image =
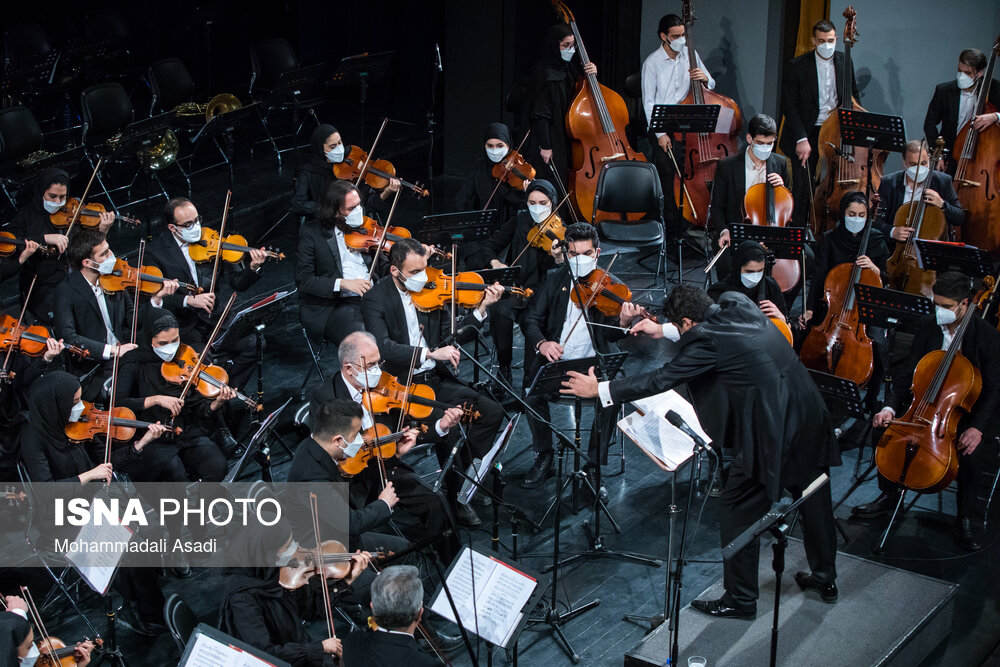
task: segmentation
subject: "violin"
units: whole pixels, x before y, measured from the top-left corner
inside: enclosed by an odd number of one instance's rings
[[[39,667],[75,667],[79,664],[74,656],[79,643],[69,646],[62,640],[56,637],[44,637],[36,642],[40,654],[34,664]],[[83,641],[90,641],[96,649],[103,648],[103,641],[100,637],[95,639],[87,639]]]
[[[536,170],[518,151],[511,149],[502,160],[494,165],[491,170],[491,175],[499,181],[503,182],[515,189],[524,190],[526,182],[536,180]]]
[[[443,270],[433,267],[427,267],[428,282],[423,289],[410,295],[415,307],[424,312],[430,312],[451,303],[454,282],[454,297],[456,305],[468,308],[475,308],[482,300],[487,287],[482,276],[474,272],[459,272],[456,280],[445,274]],[[504,294],[512,294],[525,299],[529,298],[534,294],[532,289],[509,286],[503,286]]]
[[[406,430],[391,433],[388,427],[382,424],[377,423],[362,432],[364,443],[357,454],[339,463],[340,470],[343,474],[352,476],[361,473],[373,458],[386,459],[396,455],[396,441],[405,434]],[[426,424],[419,424],[418,429],[425,433],[428,429]]]
[[[356,251],[367,251],[380,245],[383,251],[388,253],[396,241],[406,238],[412,238],[411,232],[404,227],[391,226],[387,229],[372,218],[364,216],[363,223],[356,231],[349,232],[344,234],[345,245],[349,248]],[[431,253],[445,259],[451,260],[451,253],[432,246]]]
[[[14,234],[8,231],[0,231],[0,256],[9,257],[24,250],[26,240],[17,238]],[[45,255],[51,257],[56,257],[60,254],[56,247],[40,244],[36,254]]]
[[[307,584],[320,568],[316,567],[317,552],[321,553],[323,576],[327,579],[340,580],[350,573],[352,556],[357,555],[349,553],[344,544],[336,540],[327,540],[322,542],[319,549],[301,549],[298,554],[299,558],[293,558],[287,565],[280,568],[279,583],[282,587],[288,590],[295,590]],[[381,551],[371,552],[372,558],[385,558],[386,554]]]
[[[26,327],[22,324],[18,325],[18,321],[10,315],[3,315],[0,319],[0,351],[5,351],[14,346],[26,355],[34,357],[43,355],[47,349],[47,341],[51,336],[49,330],[41,325]],[[74,355],[84,359],[89,358],[90,354],[88,350],[64,343],[64,349]]]
[[[99,216],[107,211],[103,204],[92,202],[84,204],[81,209],[79,198],[70,198],[59,211],[50,215],[50,221],[55,227],[62,228],[67,227],[77,214],[77,209],[80,208],[78,222],[83,227],[95,228],[100,224]],[[139,219],[115,214],[115,221],[131,226],[136,227],[142,223]]]
[[[543,221],[534,225],[527,233],[527,242],[529,246],[537,248],[547,253],[552,254],[553,247],[563,242],[565,238],[565,226],[561,218],[553,212]]]
[[[192,260],[199,263],[214,260],[221,250],[221,257],[225,262],[235,263],[241,261],[245,253],[255,249],[249,247],[246,240],[243,236],[235,234],[227,236],[220,241],[219,233],[210,228],[203,227],[201,233],[201,239],[197,242],[189,245],[188,250]],[[280,252],[265,250],[266,256],[271,259],[284,260],[286,256]]]
[[[596,269],[581,279],[570,289],[572,301],[580,308],[589,305],[596,308],[603,314],[609,317],[619,316],[623,305],[632,300],[632,294],[629,288],[606,271],[600,269]],[[643,307],[641,317],[657,322],[656,318]]]
[[[381,190],[388,186],[391,179],[398,179],[400,184],[413,192],[420,197],[425,197],[429,195],[429,191],[418,183],[412,183],[397,176],[394,166],[388,161],[382,159],[369,162],[369,154],[357,146],[351,146],[351,150],[341,162],[332,165],[334,175],[341,180],[357,181],[363,169],[365,174],[365,181],[372,189]]]
[[[205,398],[212,399],[218,396],[222,388],[228,386],[228,374],[222,367],[205,363],[199,364],[199,355],[191,346],[181,343],[173,360],[161,364],[161,375],[167,381],[173,384],[182,384],[192,381],[195,389]],[[233,388],[236,394],[236,398],[255,411],[261,411],[263,405]]]
[[[393,409],[401,409],[406,402],[408,416],[418,420],[427,419],[432,413],[434,408],[447,410],[455,405],[437,401],[435,391],[428,385],[413,383],[408,387],[399,382],[397,378],[386,373],[382,373],[378,384],[364,392],[362,398],[364,407],[372,414],[384,414]],[[467,405],[462,405],[464,422],[474,421],[482,415]]]
[[[109,410],[98,410],[92,402],[83,401],[84,405],[83,413],[78,421],[68,423],[64,429],[67,438],[73,442],[87,442],[93,440],[98,436],[104,436],[108,435],[109,418],[112,422],[111,438],[117,442],[128,442],[134,437],[137,429],[145,429],[152,425],[152,422],[138,421],[133,411],[124,407],[114,407],[109,417]],[[174,427],[166,433],[180,436],[183,430],[179,427]]]
[[[160,269],[154,266],[144,266],[139,270],[130,266],[124,258],[118,258],[111,274],[99,276],[99,283],[103,291],[107,293],[113,293],[128,289],[135,289],[141,277],[141,291],[146,294],[154,294],[160,290],[165,279]],[[179,287],[195,294],[203,293],[204,289],[198,286],[184,282],[180,282]]]
[[[912,402],[904,415],[892,420],[879,442],[875,454],[877,468],[883,476],[905,488],[924,493],[932,493],[944,489],[956,478],[959,464],[956,440],[959,419],[972,409],[982,389],[981,373],[960,351],[965,332],[976,311],[971,302],[947,350],[934,350],[925,355],[917,364],[911,384]],[[983,290],[975,299],[980,306],[988,295],[988,290]],[[987,285],[992,281],[992,277],[987,277]]]

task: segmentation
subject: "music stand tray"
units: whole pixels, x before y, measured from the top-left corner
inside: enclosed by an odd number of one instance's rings
[[[843,406],[850,417],[861,419],[867,414],[858,385],[851,381],[834,375],[810,369],[808,371],[816,386],[825,399]]]
[[[860,321],[865,324],[885,328],[912,328],[920,318],[933,313],[933,302],[925,297],[904,292],[857,283],[855,289]]]
[[[85,158],[85,150],[83,146],[78,146],[73,148],[45,157],[27,166],[22,169],[22,174],[25,179],[31,178],[48,168],[53,167],[62,169],[70,173],[71,177],[76,175],[77,170],[74,168],[81,163]]]
[[[801,259],[807,239],[807,228],[801,227],[785,227],[756,225],[737,223],[729,225],[732,247],[736,248],[741,242],[748,240],[757,242],[765,246],[774,253],[775,259]]]
[[[991,263],[988,254],[980,248],[965,244],[940,241],[917,239],[916,242],[918,263],[921,268],[938,272],[949,271],[959,271],[964,274],[973,277],[981,277],[991,273]]]
[[[178,665],[182,667],[191,667],[208,664],[243,665],[254,667],[291,667],[289,663],[235,638],[205,623],[199,623],[191,633]]]
[[[658,104],[653,107],[649,121],[649,130],[654,132],[675,133],[714,133],[719,123],[721,105],[674,105]]]
[[[487,269],[475,271],[478,274],[483,277],[484,283],[488,285],[498,282],[502,285],[520,285],[522,281],[522,267],[518,266],[513,266],[496,269]]]
[[[232,483],[237,481],[243,473],[251,460],[256,460],[260,466],[265,481],[271,481],[270,468],[270,452],[267,443],[277,423],[279,416],[292,401],[294,397],[290,397],[279,407],[266,417],[248,443],[243,454],[227,473],[222,481],[224,483]]]
[[[487,209],[425,216],[422,220],[420,227],[414,235],[420,242],[445,248],[449,247],[453,244],[471,241],[484,241],[491,237],[496,226],[496,220],[498,213],[496,209]]]
[[[606,375],[607,379],[614,379],[620,370],[626,357],[628,356],[628,352],[617,352],[604,355],[548,363],[542,366],[539,370],[527,391],[526,395],[537,395],[558,394],[569,370],[587,374],[590,367],[602,368]]]
[[[330,84],[334,86],[346,85],[363,81],[369,84],[374,81],[381,80],[386,74],[395,51],[388,51],[372,54],[367,53],[343,58],[338,64],[330,78]]]
[[[841,107],[838,111],[839,121],[843,144],[902,153],[906,143],[906,136],[903,117],[854,110]]]
[[[214,136],[230,132],[245,124],[253,115],[257,114],[260,102],[253,102],[238,109],[216,115],[212,119],[205,123],[196,135],[190,139],[190,143],[196,143],[204,136]]]
[[[284,72],[280,75],[274,85],[268,88],[260,88],[271,98],[277,97],[287,92],[294,96],[302,94],[303,90],[308,90],[322,75],[327,66],[324,62],[312,65],[298,68]]]
[[[274,321],[282,311],[286,301],[296,291],[292,290],[276,292],[238,312],[224,332],[213,345],[213,349],[221,349],[223,344],[231,338],[239,339],[256,333],[259,327],[263,327]]]

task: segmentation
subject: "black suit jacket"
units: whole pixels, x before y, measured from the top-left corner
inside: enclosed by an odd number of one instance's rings
[[[954,144],[958,130],[957,126],[960,102],[960,90],[955,79],[937,85],[927,109],[923,126],[924,134],[928,144],[932,149],[939,135],[944,139],[946,148],[952,151],[951,160],[955,159],[955,149]],[[1000,108],[1000,83],[994,78],[990,84],[989,100],[995,107]]]
[[[65,343],[81,347],[89,351],[91,360],[101,361],[106,341],[106,330],[96,297],[86,279],[80,271],[74,271],[57,287],[54,319],[56,338],[62,338]],[[119,341],[128,342],[131,334],[130,330],[133,305],[131,294],[125,291],[104,295],[113,332]],[[141,303],[139,321],[144,322],[143,312],[145,309]]]
[[[878,190],[881,200],[880,212],[875,221],[876,226],[881,230],[887,241],[891,243],[891,236],[895,215],[899,208],[907,202],[905,195],[906,190],[905,171],[899,171],[884,176]],[[962,225],[965,220],[965,212],[962,208],[953,185],[952,177],[942,172],[932,170],[929,174],[924,186],[938,193],[945,200],[944,213],[946,221],[951,225]]]
[[[745,153],[748,148],[724,159],[718,165],[712,191],[711,208],[708,226],[710,232],[715,238],[732,223],[740,223],[744,221],[743,204],[746,191]],[[776,173],[781,176],[787,188],[791,189],[789,162],[786,157],[772,153],[767,160],[766,173]]]
[[[441,663],[419,649],[413,637],[376,631],[355,630],[343,639],[343,654],[342,663],[343,667],[436,667]]]
[[[815,56],[815,51],[811,51],[791,60],[785,69],[782,90],[782,102],[781,106],[784,122],[779,144],[783,154],[794,157],[796,141],[806,137],[813,126],[819,113],[819,87]],[[834,65],[838,95],[838,102],[843,105],[847,100],[844,89],[844,53],[837,51],[834,55]],[[850,87],[851,93],[855,98],[861,100],[854,75],[852,70]]]
[[[710,306],[703,321],[683,334],[678,342],[676,356],[660,369],[610,382],[611,399],[618,403],[656,394],[687,383],[706,431],[718,445],[734,448],[744,473],[764,486],[770,499],[777,500],[783,487],[799,486],[812,481],[820,467],[839,464],[840,458],[827,408],[809,374],[785,339],[747,296],[734,292],[725,292],[717,305]]]
[[[145,263],[155,266],[160,269],[166,278],[179,280],[183,282],[193,282],[189,267],[183,253],[175,238],[168,230],[164,230],[147,245]],[[211,320],[213,322],[221,313],[232,293],[246,291],[260,279],[259,274],[249,268],[248,260],[244,258],[245,268],[238,269],[226,262],[221,262],[219,275],[216,286],[215,306]],[[177,318],[183,332],[195,326],[200,322],[208,323],[209,319],[204,310],[184,307],[183,302],[186,292],[180,291],[164,300],[164,307],[173,312]],[[208,291],[211,286],[213,262],[196,264],[197,278],[196,284]]]
[[[961,419],[958,435],[966,428],[973,427],[983,432],[984,442],[997,433],[997,416],[1000,411],[1000,333],[980,317],[973,317],[963,337],[960,351],[980,373],[982,381],[981,392],[970,413]],[[908,355],[891,386],[892,390],[889,403],[898,417],[902,417],[912,401],[911,385],[914,371],[918,363],[924,356],[932,351],[941,349],[943,341],[943,332],[932,315],[920,320]]]

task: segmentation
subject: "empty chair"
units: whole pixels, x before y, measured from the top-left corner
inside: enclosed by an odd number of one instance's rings
[[[174,57],[160,60],[149,65],[148,76],[153,95],[150,113],[169,111],[182,103],[191,101],[195,93],[195,83],[188,69],[179,58]]]
[[[84,124],[83,140],[85,145],[94,146],[105,141],[133,121],[133,106],[123,86],[115,81],[91,86],[81,92],[81,106]]]
[[[166,600],[163,613],[166,625],[180,653],[184,652],[188,640],[199,622],[198,618],[184,600],[177,593],[173,593]]]
[[[259,41],[251,46],[251,63],[252,71],[250,89],[252,95],[255,86],[266,90],[272,88],[283,74],[299,67],[299,61],[297,56],[287,40],[280,38],[272,38]]]

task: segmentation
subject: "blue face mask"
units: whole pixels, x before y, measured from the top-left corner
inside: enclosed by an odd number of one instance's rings
[[[773,144],[762,144],[764,145],[753,144],[752,149],[754,154],[759,160],[766,161],[773,151]]]
[[[864,229],[866,220],[865,216],[845,216],[844,220],[844,224],[846,228],[850,233],[855,234],[859,233]]]

